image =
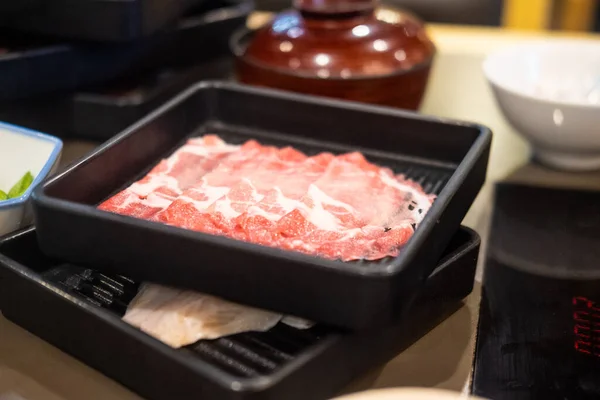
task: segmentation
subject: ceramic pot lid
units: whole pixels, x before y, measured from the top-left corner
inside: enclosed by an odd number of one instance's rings
[[[434,44],[427,37],[423,23],[410,14],[386,8],[375,11],[377,4],[375,0],[295,0],[294,9],[280,13],[268,24],[257,31],[253,36],[243,56],[249,62],[295,75],[323,78],[353,78],[383,76],[408,70],[420,65],[430,62],[435,52]]]

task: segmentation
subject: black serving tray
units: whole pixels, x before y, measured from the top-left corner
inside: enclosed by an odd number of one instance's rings
[[[101,49],[97,52],[36,36],[21,34],[4,29],[0,29],[0,89],[0,101],[17,99],[64,89],[70,89],[79,86],[112,78],[123,69],[132,59],[130,55],[124,55],[119,59],[105,57],[107,52]]]
[[[409,305],[457,229],[484,181],[491,138],[489,129],[476,125],[450,122],[393,109],[305,96],[223,82],[204,82],[194,86],[151,115],[108,142],[34,192],[33,203],[40,246],[47,255],[92,266],[102,271],[126,275],[136,279],[195,289],[254,306],[275,310],[347,328],[362,329],[391,324]],[[192,231],[97,210],[95,206],[135,180],[189,137],[215,132],[229,142],[240,143],[253,138],[268,144],[293,146],[310,154],[323,151],[342,152],[358,149],[372,161],[392,168],[421,183],[426,191],[439,194],[436,201],[398,258],[366,263],[345,263]]]
[[[5,12],[0,19],[0,25],[3,27],[41,34],[80,40],[107,41],[131,41],[155,33],[176,20],[190,9],[200,4],[206,0],[40,0],[6,0],[7,3],[24,3],[17,6],[9,4],[0,6],[0,12]]]
[[[0,121],[56,136],[64,139],[71,137],[72,102],[70,96],[63,94],[57,94],[26,98],[0,101]]]
[[[74,94],[46,96],[8,101],[0,103],[0,120],[67,139],[77,139],[101,142],[107,140],[168,101],[191,84],[203,79],[229,79],[233,69],[233,60],[229,57],[220,57],[187,67],[162,69],[131,78],[106,84],[99,88]]]
[[[455,234],[437,268],[429,277],[419,298],[400,323],[393,327],[361,333],[345,333],[323,326],[316,326],[304,332],[282,324],[265,333],[246,333],[210,341],[202,341],[182,349],[172,349],[120,320],[124,308],[135,292],[136,283],[124,277],[112,276],[46,258],[36,245],[35,233],[32,229],[15,234],[0,244],[0,308],[5,317],[147,398],[173,400],[194,398],[228,400],[250,399],[254,400],[271,399],[302,400],[331,398],[350,382],[392,358],[456,310],[472,289],[479,248],[479,238],[473,231],[463,228]]]
[[[125,43],[99,44],[63,43],[32,35],[26,35],[0,28],[0,101],[4,100],[7,104],[0,103],[0,110],[11,107],[14,100],[62,92],[62,96],[68,97],[71,90],[86,88],[93,93],[100,84],[114,84],[113,80],[133,80],[159,69],[179,69],[195,64],[200,64],[230,55],[228,45],[229,36],[236,29],[244,25],[253,7],[252,0],[216,0],[194,9],[173,26],[154,35]],[[53,110],[54,102],[47,102],[45,109]],[[126,4],[121,1],[114,1],[115,4]]]
[[[192,84],[200,80],[213,79],[228,79],[233,72],[233,58],[226,56],[222,56],[185,68],[170,68],[142,75],[132,79],[127,79],[105,85],[100,89],[77,93],[72,99],[73,124],[71,137],[90,140],[103,141],[109,139],[163,104]]]

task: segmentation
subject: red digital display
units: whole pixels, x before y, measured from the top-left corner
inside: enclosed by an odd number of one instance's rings
[[[586,355],[600,357],[600,308],[594,301],[582,296],[577,296],[572,298],[573,310],[573,317],[574,325],[573,329],[574,337],[574,347],[576,351]]]

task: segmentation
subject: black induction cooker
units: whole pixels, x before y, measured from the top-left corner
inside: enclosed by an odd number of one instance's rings
[[[600,399],[600,192],[566,190],[500,183],[496,188],[495,208],[485,266],[477,344],[472,388],[475,395],[495,400],[527,400],[531,399],[558,400]]]

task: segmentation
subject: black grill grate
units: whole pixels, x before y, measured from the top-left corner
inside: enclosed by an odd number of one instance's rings
[[[400,170],[406,177],[420,184],[426,193],[438,195],[451,177],[451,173],[446,170],[440,169],[440,170],[424,167],[409,166],[405,169]]]
[[[235,378],[246,378],[269,375],[294,359],[297,355],[318,342],[325,336],[332,333],[332,329],[316,326],[307,330],[300,330],[281,323],[267,332],[250,332],[213,340],[203,340],[179,350],[191,352],[202,361],[207,362]],[[63,264],[43,274],[44,278],[53,283],[70,294],[97,306],[109,310],[121,317],[125,313],[127,306],[136,295],[139,285],[130,279],[122,276],[111,276],[92,270],[67,264]]]

